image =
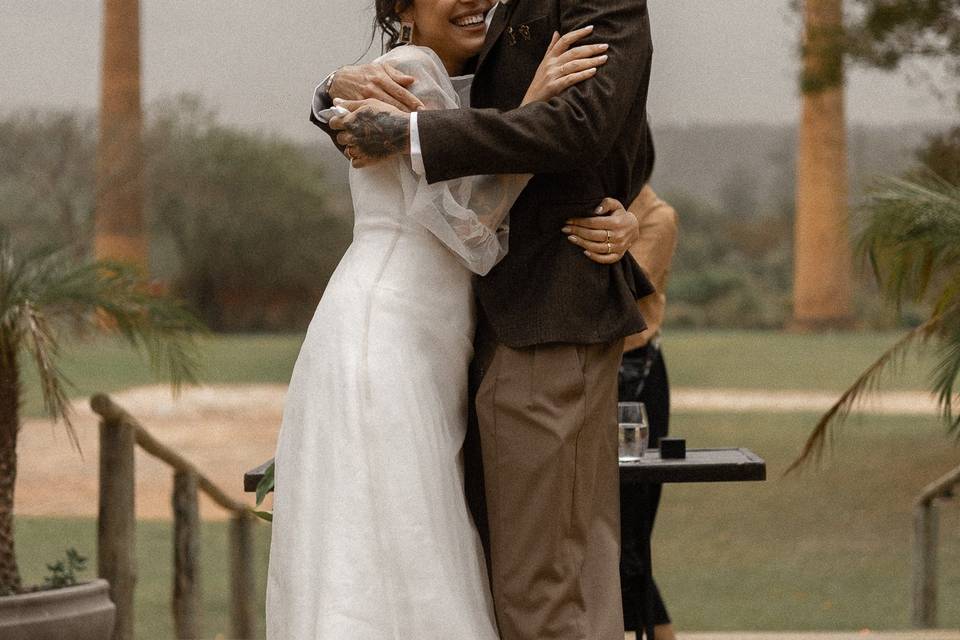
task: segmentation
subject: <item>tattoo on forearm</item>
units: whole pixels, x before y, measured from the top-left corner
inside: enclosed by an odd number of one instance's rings
[[[352,122],[348,125],[347,130],[356,138],[356,145],[362,154],[371,158],[382,158],[406,151],[409,146],[409,118],[392,113],[365,111],[358,111]]]

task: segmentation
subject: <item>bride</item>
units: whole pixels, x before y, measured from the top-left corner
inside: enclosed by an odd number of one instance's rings
[[[266,601],[267,638],[271,640],[498,640],[481,545],[464,498],[461,452],[467,424],[467,375],[475,326],[472,278],[487,273],[507,251],[506,217],[530,176],[510,175],[473,177],[430,185],[412,169],[409,156],[399,156],[366,169],[351,168],[349,177],[355,213],[354,239],[327,286],[306,335],[291,378],[276,449],[274,509]],[[409,89],[428,109],[467,107],[471,76],[460,74],[482,47],[490,0],[417,0],[400,2],[377,0],[378,23],[396,44],[400,20],[416,24],[411,45],[395,46],[379,60],[416,79]],[[545,100],[590,76],[603,61],[596,46],[571,47],[587,30],[554,40],[523,102]]]

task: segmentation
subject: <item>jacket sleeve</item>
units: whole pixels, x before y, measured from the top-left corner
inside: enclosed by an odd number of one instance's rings
[[[608,59],[595,76],[570,88],[546,102],[535,102],[507,112],[491,109],[468,109],[425,112],[418,115],[418,127],[427,178],[430,183],[469,175],[515,173],[549,173],[570,171],[587,163],[595,163],[604,157],[623,127],[639,91],[645,100],[652,56],[652,49],[646,0],[560,0],[561,31],[567,32],[589,25],[594,25],[594,32],[578,44],[609,43]]]
[[[404,214],[432,233],[469,269],[475,273],[485,275],[505,256],[508,248],[508,214],[531,175],[493,175],[471,176],[429,184],[424,176],[417,175],[408,165],[399,171],[400,184],[405,200]],[[396,69],[415,78],[410,90],[426,107],[425,113],[433,109],[456,109],[459,105],[459,100],[451,82],[438,57],[429,49],[408,45],[393,50],[379,59],[391,63]],[[390,209],[390,203],[384,203],[383,208]],[[403,164],[409,163],[409,158],[403,158]],[[353,170],[362,173],[365,169]]]
[[[312,107],[311,107],[309,119],[315,125],[330,137],[331,141],[342,154],[345,149],[345,147],[337,142],[336,133],[331,129],[327,123],[323,122],[317,118]]]

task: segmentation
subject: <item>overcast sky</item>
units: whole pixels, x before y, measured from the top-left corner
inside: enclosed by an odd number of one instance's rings
[[[330,70],[363,54],[370,37],[371,0],[143,0],[144,84],[146,100],[183,91],[200,92],[226,119],[244,126],[278,131],[300,138],[315,133],[306,120],[309,97],[316,82]],[[649,110],[656,123],[795,122],[798,104],[795,87],[797,19],[788,11],[789,0],[649,0],[655,51]],[[97,101],[101,34],[100,0],[0,0],[0,110],[24,106],[94,107]],[[956,119],[949,102],[936,100],[926,87],[912,85],[900,77],[857,71],[852,74],[849,96],[850,120],[864,124]]]

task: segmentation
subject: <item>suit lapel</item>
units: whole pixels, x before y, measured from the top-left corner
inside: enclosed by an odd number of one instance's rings
[[[479,55],[476,67],[476,72],[479,72],[489,53],[500,38],[509,21],[511,15],[515,6],[520,0],[511,0],[507,3],[501,2],[495,11],[492,21],[485,38],[484,45]]]

